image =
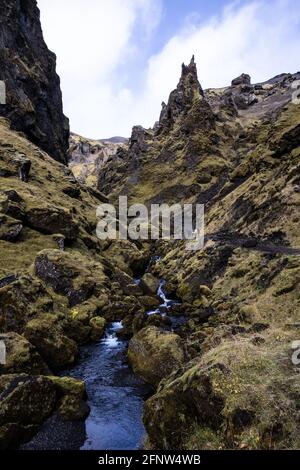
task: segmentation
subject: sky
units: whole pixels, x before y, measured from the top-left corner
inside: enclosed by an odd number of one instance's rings
[[[71,130],[86,137],[96,139],[117,136],[129,137],[134,124],[151,128],[159,117],[162,101],[167,101],[169,94],[176,86],[180,76],[182,62],[188,63],[194,53],[198,69],[199,80],[203,88],[228,86],[231,80],[242,73],[250,73],[253,83],[264,81],[283,72],[296,72],[300,70],[300,0],[89,0],[38,0],[44,36],[48,46],[57,56],[57,71],[60,76],[65,114],[70,118]]]

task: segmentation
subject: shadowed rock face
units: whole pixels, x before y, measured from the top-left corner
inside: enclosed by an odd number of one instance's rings
[[[13,129],[24,132],[31,141],[39,146],[57,160],[65,163],[65,155],[68,148],[69,126],[68,119],[64,116],[62,108],[62,100],[59,77],[56,73],[56,55],[49,51],[44,41],[40,21],[40,13],[35,0],[0,0],[1,15],[0,20],[0,80],[5,82],[7,92],[6,105],[0,105],[0,115],[9,118]]]

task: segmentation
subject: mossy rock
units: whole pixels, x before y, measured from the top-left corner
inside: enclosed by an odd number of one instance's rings
[[[64,295],[68,298],[70,307],[74,306],[85,301],[93,295],[96,288],[100,288],[105,282],[106,278],[103,267],[99,262],[94,262],[83,256],[79,252],[71,253],[63,252],[59,250],[44,250],[38,254],[35,260],[35,273],[40,278],[57,293]]]
[[[128,355],[129,361],[135,373],[144,379],[145,381],[157,386],[161,380],[169,375],[173,370],[182,366],[186,359],[184,347],[181,339],[177,334],[164,331],[154,326],[149,326],[139,331],[131,340],[129,344]]]
[[[38,429],[37,426],[43,423],[50,415],[54,410],[56,402],[56,396],[57,394],[55,386],[49,378],[41,376],[17,375],[4,375],[0,376],[0,431],[1,441],[0,446],[5,449],[17,443],[19,440],[28,438]]]
[[[98,341],[103,335],[106,323],[106,321],[104,318],[100,317],[95,317],[90,320],[91,333],[90,336],[92,341]]]
[[[23,373],[31,375],[46,375],[50,373],[50,370],[34,346],[30,343],[22,336],[12,332],[5,334],[0,334],[0,341],[4,341],[6,352],[6,359],[5,364],[0,364],[0,374],[14,374]]]
[[[53,308],[53,299],[39,280],[29,275],[25,275],[21,276],[14,276],[8,277],[8,284],[1,288],[0,289],[0,331],[4,332],[11,331],[22,332],[27,322],[35,316],[44,312],[51,311]]]
[[[89,407],[85,401],[86,397],[86,390],[84,382],[78,379],[70,377],[61,377],[51,376],[50,379],[56,387],[57,391],[58,402],[57,407],[57,411],[65,420],[72,421],[78,421],[85,420],[88,415],[90,411]]]
[[[146,295],[156,295],[157,291],[159,287],[159,279],[158,279],[150,273],[145,273],[147,274],[144,274],[140,281],[140,286]]]
[[[77,347],[75,342],[71,339],[64,335],[62,328],[57,321],[57,316],[46,314],[35,318],[26,324],[24,333],[25,337],[33,344],[52,370],[60,370],[68,367],[73,364],[77,355]]]
[[[23,226],[21,222],[14,219],[6,215],[2,214],[0,214],[0,240],[2,240],[12,242],[19,238],[23,229]]]

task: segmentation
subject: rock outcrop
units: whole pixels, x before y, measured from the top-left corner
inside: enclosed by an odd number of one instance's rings
[[[58,161],[66,163],[66,153],[68,149],[69,127],[68,119],[63,115],[59,76],[56,73],[56,55],[49,51],[44,41],[40,21],[40,14],[36,0],[1,0],[0,5],[1,12],[0,21],[0,80],[4,81],[6,86],[6,105],[0,105],[0,115],[7,117],[10,121],[13,129],[24,132],[30,140]]]
[[[68,159],[68,165],[77,180],[81,183],[91,187],[97,187],[97,181],[99,173],[101,173],[103,167],[117,155],[117,153],[127,148],[128,139],[119,137],[103,140],[93,140],[71,133],[69,142]]]

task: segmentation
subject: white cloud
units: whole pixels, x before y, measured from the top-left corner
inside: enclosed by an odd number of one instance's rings
[[[128,88],[122,88],[122,77],[115,76],[118,67],[125,64],[136,52],[136,48],[131,39],[134,28],[138,26],[141,30],[140,35],[141,42],[148,40],[159,23],[161,14],[162,0],[38,0],[45,39],[49,48],[57,54],[57,70],[60,76],[64,100],[65,113],[70,117],[72,129],[92,137],[110,135],[113,131],[113,125],[118,132],[118,116],[123,125],[119,130],[128,135],[130,124],[125,128],[124,123],[127,111],[120,109],[123,103],[127,107],[130,100],[131,92]]]
[[[262,81],[282,72],[293,72],[299,69],[300,30],[300,11],[295,0],[256,0],[248,2],[236,2],[225,8],[223,12],[205,23],[199,24],[197,15],[189,15],[187,20],[183,18],[183,28],[174,35],[157,55],[150,57],[145,67],[143,86],[137,89],[124,85],[118,72],[129,60],[133,61],[144,41],[151,40],[151,36],[159,24],[162,12],[162,0],[63,0],[38,0],[41,9],[46,39],[49,45],[58,55],[58,70],[62,78],[66,114],[71,118],[72,129],[90,137],[117,135],[129,135],[132,125],[139,124],[150,127],[159,116],[161,100],[167,100],[169,93],[177,84],[180,72],[180,66],[183,61],[187,62],[195,54],[198,67],[199,79],[204,87],[220,87],[229,84],[231,79],[243,72],[250,73],[254,82]],[[138,23],[145,34],[138,43],[133,41],[132,32]],[[132,72],[128,65],[129,79]]]

